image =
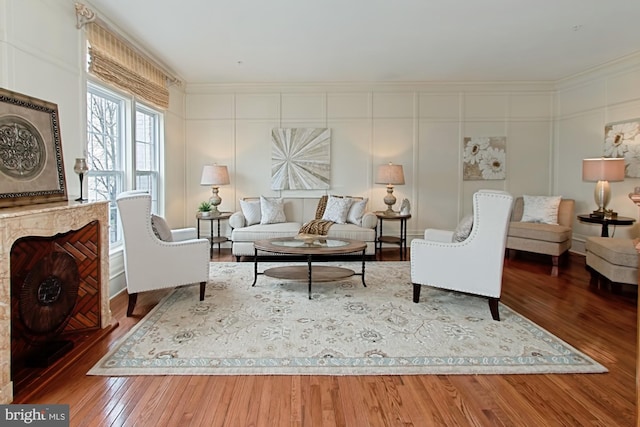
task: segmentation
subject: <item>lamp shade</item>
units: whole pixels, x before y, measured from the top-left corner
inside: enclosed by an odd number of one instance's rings
[[[388,164],[380,165],[377,170],[377,174],[375,183],[379,184],[396,185],[404,185],[405,183],[404,179],[403,166],[390,163]]]
[[[591,181],[595,182],[600,181],[608,181],[612,182],[619,181],[623,181],[625,176],[625,166],[623,158],[593,158],[591,159],[583,159],[582,172],[582,177],[583,181]]]
[[[220,185],[226,185],[230,184],[229,176],[228,171],[226,166],[218,165],[205,165],[203,168],[200,185],[211,185],[215,186]]]

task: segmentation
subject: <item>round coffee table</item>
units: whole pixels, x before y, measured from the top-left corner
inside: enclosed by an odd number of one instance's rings
[[[292,237],[259,240],[254,242],[254,280],[252,286],[256,285],[258,275],[263,274],[267,276],[285,280],[302,281],[306,280],[308,284],[308,295],[311,300],[312,282],[323,282],[340,280],[355,275],[361,276],[362,282],[365,287],[365,253],[367,245],[365,242],[356,240],[318,237],[317,239],[309,239],[303,240]],[[348,268],[330,266],[312,265],[312,257],[347,254],[362,252],[362,269],[360,274]],[[264,252],[277,255],[298,255],[305,256],[307,260],[307,265],[286,266],[270,268],[258,274],[258,252]]]

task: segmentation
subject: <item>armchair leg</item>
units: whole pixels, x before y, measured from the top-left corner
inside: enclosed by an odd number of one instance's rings
[[[413,287],[413,302],[418,304],[419,300],[421,288],[421,285],[419,284],[415,284],[414,282]]]
[[[499,315],[499,311],[498,307],[499,299],[497,298],[489,298],[488,302],[493,320],[498,321],[500,321]]]
[[[129,293],[128,305],[126,315],[127,317],[131,317],[136,303],[138,294],[136,293],[131,293],[130,295]]]
[[[558,276],[559,256],[552,256],[552,266],[551,275],[552,277],[556,277]]]
[[[202,281],[204,282],[200,282],[200,301],[203,301],[205,296],[205,287],[207,282],[206,282]]]

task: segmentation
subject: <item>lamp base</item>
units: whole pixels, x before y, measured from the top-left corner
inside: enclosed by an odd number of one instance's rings
[[[389,185],[387,187],[387,193],[383,200],[387,207],[385,214],[393,214],[395,213],[392,208],[395,204],[397,200],[395,196],[393,194],[393,186]]]
[[[220,211],[218,210],[218,206],[221,204],[222,200],[220,196],[219,195],[219,189],[217,186],[213,186],[212,189],[212,195],[209,201],[211,205],[212,209],[211,210],[211,215],[216,216],[220,215]]]
[[[613,219],[617,218],[618,214],[618,213],[612,210],[602,209],[597,209],[599,210],[595,210],[588,215],[593,218]]]

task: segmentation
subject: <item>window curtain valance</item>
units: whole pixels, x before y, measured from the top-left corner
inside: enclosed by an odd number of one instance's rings
[[[95,22],[91,22],[86,25],[89,48],[89,72],[97,77],[149,102],[163,109],[167,109],[169,105],[169,94],[167,83],[169,77],[160,69],[133,49],[124,41],[112,32]]]

